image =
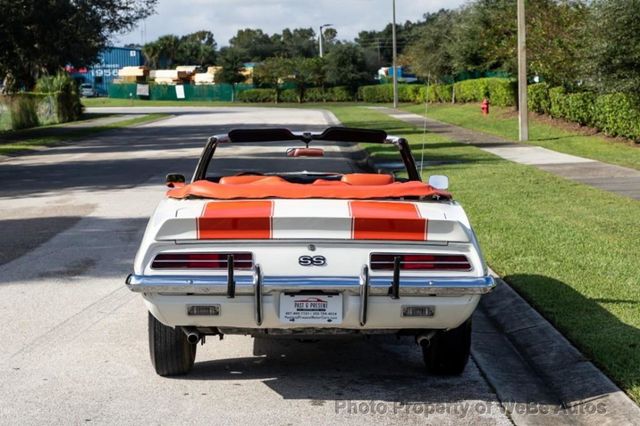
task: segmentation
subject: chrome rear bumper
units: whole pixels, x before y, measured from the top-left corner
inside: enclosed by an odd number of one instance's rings
[[[151,276],[129,275],[126,280],[127,287],[132,291],[142,293],[148,297],[157,296],[182,296],[203,295],[225,297],[225,300],[238,298],[246,300],[246,296],[252,296],[252,307],[255,324],[261,326],[265,317],[263,302],[264,298],[284,292],[297,292],[305,290],[340,293],[351,300],[358,299],[358,323],[362,328],[367,324],[371,302],[379,305],[380,297],[390,297],[389,305],[397,304],[399,299],[406,297],[450,296],[475,296],[487,293],[495,287],[495,280],[490,276],[479,277],[435,278],[401,277],[396,273],[391,277],[370,277],[367,265],[363,266],[359,277],[315,277],[311,276],[293,277],[263,276],[259,265],[255,265],[252,275],[236,275],[232,273],[227,276]],[[376,298],[370,300],[371,295]]]
[[[274,292],[311,290],[343,292],[350,294],[360,294],[362,285],[368,285],[368,294],[374,296],[389,296],[393,277],[373,277],[366,279],[359,277],[315,277],[305,276],[297,277],[259,276],[254,272],[253,276],[239,275],[234,276],[236,295],[254,295],[256,285],[260,285],[263,294],[270,294]],[[144,293],[227,295],[228,281],[226,276],[153,276],[132,274],[127,277],[126,284],[130,291]],[[474,278],[426,278],[402,277],[399,281],[400,296],[451,296],[484,294],[490,292],[495,286],[495,280],[490,276]]]

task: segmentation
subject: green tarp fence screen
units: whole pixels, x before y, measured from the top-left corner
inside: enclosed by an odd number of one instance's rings
[[[184,99],[178,98],[179,89],[174,85],[150,84],[148,92],[150,96],[137,96],[137,84],[112,84],[109,88],[109,98],[132,99],[165,100],[170,101],[181,100],[204,101],[226,101],[228,102],[233,100],[233,86],[229,84],[201,85],[197,85],[185,84],[181,86],[184,93]],[[253,85],[243,84],[237,84],[235,90],[235,96],[245,90],[253,88]]]

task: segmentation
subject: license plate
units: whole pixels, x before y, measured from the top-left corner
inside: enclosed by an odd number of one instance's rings
[[[280,300],[280,321],[292,324],[341,324],[342,320],[342,295],[327,295],[323,294],[311,295],[292,295],[281,293]]]

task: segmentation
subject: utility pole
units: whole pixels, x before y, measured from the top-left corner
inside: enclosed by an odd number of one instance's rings
[[[517,0],[517,20],[518,28],[517,41],[518,63],[518,99],[519,121],[519,142],[527,142],[529,138],[528,131],[528,114],[527,91],[527,70],[526,53],[525,0]]]
[[[398,103],[398,88],[397,55],[396,25],[396,2],[397,1],[393,0],[392,4],[393,8],[392,38],[393,61],[392,65],[393,73],[393,107],[397,109]]]
[[[319,55],[322,59],[323,55],[323,28],[332,26],[332,24],[324,24],[319,27]]]

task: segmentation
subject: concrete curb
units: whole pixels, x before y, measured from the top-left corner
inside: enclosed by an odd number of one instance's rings
[[[640,420],[640,408],[602,372],[579,352],[572,344],[503,280],[497,277],[498,285],[494,291],[482,298],[479,309],[508,340],[531,370],[560,402],[564,408],[562,416],[537,416],[548,417],[549,423],[557,424],[559,419],[565,420],[572,424],[603,425],[637,424]],[[513,377],[504,376],[503,365],[480,355],[474,357],[488,380],[496,390],[502,402],[517,401],[527,390],[519,387],[520,382],[512,383]],[[542,418],[535,421],[525,423],[548,424]],[[589,412],[596,406],[603,408],[602,412]]]

